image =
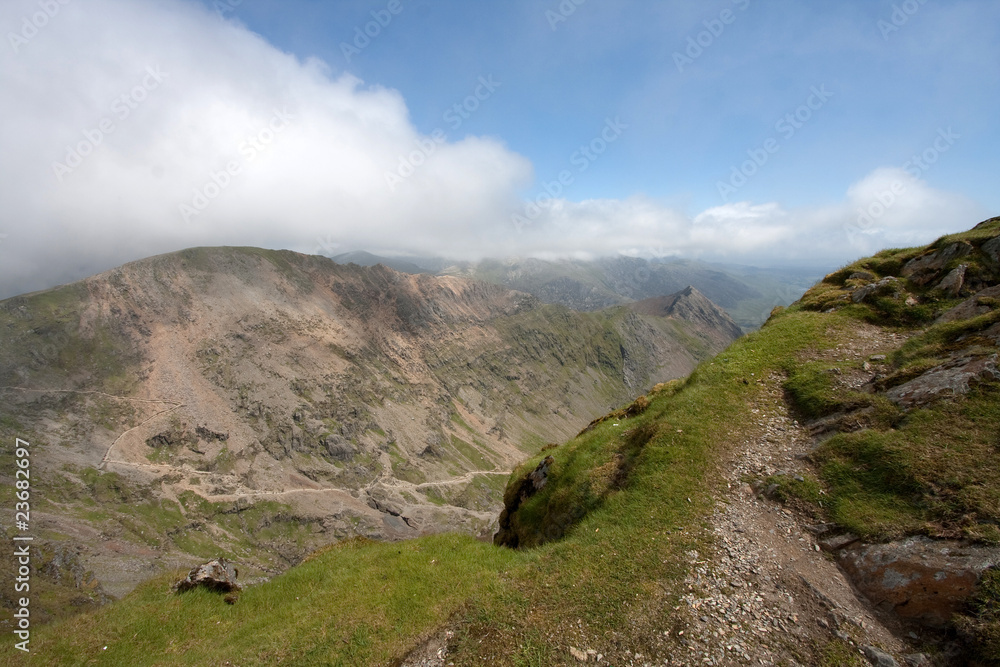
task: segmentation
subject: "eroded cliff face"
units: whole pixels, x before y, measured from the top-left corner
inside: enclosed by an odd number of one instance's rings
[[[32,438],[38,444],[38,487],[56,504],[39,510],[39,524],[85,547],[81,559],[116,596],[156,571],[220,549],[244,556],[248,576],[280,570],[317,546],[354,535],[393,540],[446,529],[491,536],[510,469],[546,441],[566,438],[595,416],[627,400],[656,381],[681,376],[722,343],[702,322],[637,314],[623,309],[581,315],[502,287],[457,278],[402,274],[383,267],[339,266],[324,258],[246,248],[212,248],[184,251],[136,262],[71,286],[7,300],[0,305],[4,345],[0,355],[0,383],[4,388],[4,435]]]

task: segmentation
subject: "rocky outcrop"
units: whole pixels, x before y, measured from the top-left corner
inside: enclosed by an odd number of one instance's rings
[[[193,568],[186,577],[174,585],[175,590],[179,592],[187,591],[200,586],[214,591],[226,593],[237,592],[241,589],[237,582],[238,570],[233,563],[224,558],[219,558]]]
[[[946,275],[934,288],[940,290],[951,296],[955,297],[959,295],[965,283],[965,276],[969,266],[965,264],[961,264]]]
[[[865,285],[852,292],[851,299],[854,303],[863,303],[873,296],[898,295],[902,292],[902,286],[898,278],[889,276],[876,282]]]
[[[934,628],[946,628],[955,613],[961,611],[965,602],[973,593],[983,571],[1000,563],[1000,548],[975,546],[952,540],[934,540],[924,537],[914,537],[885,544],[857,544],[839,551],[838,562],[851,577],[855,586],[875,605],[885,611],[892,611],[901,618]]]
[[[551,455],[544,458],[534,470],[526,475],[517,483],[509,483],[504,496],[504,507],[499,519],[499,529],[494,538],[494,545],[516,548],[520,545],[520,537],[512,520],[521,504],[535,494],[547,484],[549,470],[555,461]]]
[[[954,243],[940,250],[922,255],[907,262],[903,267],[901,275],[917,285],[922,286],[930,284],[952,261],[972,254],[974,248],[969,242],[962,242]]]
[[[993,309],[987,299],[1000,299],[1000,286],[994,286],[982,290],[973,295],[973,296],[947,311],[938,318],[937,322],[953,322],[966,319],[970,319],[986,313]]]
[[[940,398],[960,396],[968,393],[972,387],[983,381],[1000,380],[1000,370],[997,366],[998,355],[994,354],[988,357],[963,356],[938,366],[910,381],[889,390],[886,394],[888,398],[903,407],[909,408],[928,403]]]

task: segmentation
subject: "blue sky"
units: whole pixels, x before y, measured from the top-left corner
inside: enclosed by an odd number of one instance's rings
[[[473,259],[486,256],[593,257],[603,255],[678,256],[761,265],[833,266],[890,245],[921,244],[1000,212],[1000,122],[1000,3],[990,0],[793,2],[780,0],[472,2],[437,0],[13,0],[0,7],[2,109],[0,212],[0,296],[71,279],[152,253],[208,244],[259,245],[330,254],[361,248],[377,252],[434,254]]]
[[[926,180],[977,198],[991,210],[1000,210],[996,148],[1000,145],[1000,125],[996,111],[1000,86],[1000,7],[996,2],[762,2],[757,0],[708,2],[584,2],[563,18],[557,2],[401,2],[403,9],[362,52],[345,59],[341,49],[387,2],[244,2],[229,13],[284,51],[323,58],[334,72],[351,72],[367,82],[391,87],[402,92],[416,127],[424,133],[443,126],[442,114],[472,91],[479,76],[492,75],[503,85],[453,135],[492,135],[532,161],[539,179],[563,169],[571,152],[594,136],[606,117],[621,117],[630,127],[620,143],[578,182],[578,198],[601,197],[625,198],[637,192],[684,203],[692,215],[720,202],[716,183],[774,132],[774,123],[806,101],[813,86],[825,86],[834,96],[741,192],[743,198],[800,205],[839,200],[851,183],[878,166],[901,165],[932,142],[939,128],[953,127],[964,139]],[[688,40],[707,32],[725,9],[733,17],[692,62],[679,68],[674,54],[687,56]]]

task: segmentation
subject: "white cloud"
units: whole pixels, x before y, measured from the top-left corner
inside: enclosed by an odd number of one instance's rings
[[[639,256],[681,255],[746,262],[843,261],[884,245],[927,241],[932,229],[966,227],[982,213],[973,204],[893,170],[878,170],[850,188],[839,205],[789,211],[778,204],[737,203],[710,209],[692,217],[640,196],[623,200],[549,201],[527,226],[516,227],[511,214],[524,209],[516,194],[532,181],[532,164],[491,137],[470,137],[456,142],[417,133],[400,93],[332,71],[319,60],[302,61],[271,46],[260,37],[196,5],[175,0],[95,0],[67,2],[29,37],[14,38],[40,9],[36,0],[0,2],[0,25],[10,30],[0,49],[0,212],[0,297],[77,278],[143,256],[196,245],[239,244],[320,252],[333,246],[471,257],[508,255],[589,257],[621,253]],[[871,227],[847,233],[858,212],[903,177],[905,190]],[[386,173],[409,173],[413,175],[387,184]]]
[[[148,254],[195,245],[250,244],[315,251],[321,239],[335,237],[344,245],[384,246],[387,241],[430,254],[450,249],[446,240],[467,237],[473,226],[499,224],[502,212],[515,206],[515,192],[530,182],[531,164],[493,139],[472,137],[456,143],[421,137],[409,121],[406,105],[397,91],[366,85],[349,74],[332,74],[321,61],[301,61],[270,46],[259,37],[195,5],[175,1],[95,0],[65,4],[28,40],[0,48],[0,113],[5,121],[0,131],[2,232],[9,235],[0,246],[0,283],[3,293],[47,284]],[[36,2],[6,2],[0,9],[0,25],[13,27],[40,10]],[[400,157],[423,164],[392,192],[385,174],[399,168]]]

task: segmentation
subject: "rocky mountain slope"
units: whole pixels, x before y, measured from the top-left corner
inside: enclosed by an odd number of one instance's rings
[[[166,591],[176,575],[151,581],[121,602],[38,632],[36,661],[101,659],[124,664],[230,664],[501,665],[988,665],[1000,662],[1000,532],[1000,439],[1000,377],[997,371],[1000,269],[999,217],[925,247],[882,252],[829,275],[792,306],[682,379],[663,384],[588,425],[581,433],[522,462],[508,480],[498,547],[458,535],[438,535],[392,544],[353,540],[325,549],[268,583],[247,587],[233,606],[206,590],[174,596]]]
[[[157,572],[220,553],[241,561],[244,576],[273,576],[321,545],[356,536],[393,540],[449,530],[489,537],[501,506],[503,486],[513,465],[548,442],[568,437],[589,420],[657,381],[682,376],[736,334],[731,321],[716,308],[717,321],[686,319],[684,313],[641,314],[623,308],[581,315],[502,287],[457,278],[401,274],[384,267],[340,266],[325,258],[247,248],[200,248],[143,260],[69,286],[0,302],[0,381],[2,438],[32,441],[33,525],[44,534],[37,546],[48,606],[35,608],[40,618],[67,605],[100,603],[106,594],[121,595]]]

